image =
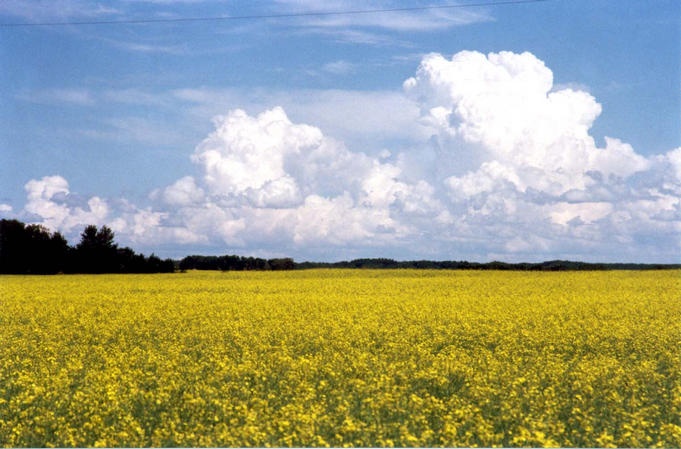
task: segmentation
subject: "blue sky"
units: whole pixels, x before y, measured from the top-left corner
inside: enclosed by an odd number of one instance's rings
[[[678,262],[681,251],[681,5],[678,1],[634,2],[551,0],[535,3],[339,16],[197,22],[0,28],[0,215],[57,228],[74,241],[86,223],[109,224],[120,242],[141,251],[176,257],[192,253],[282,255],[311,260],[375,257],[488,260],[541,260],[557,258],[608,261]],[[71,22],[281,14],[451,4],[438,2],[280,0],[269,2],[179,0],[59,1],[8,0],[0,4],[1,23]]]

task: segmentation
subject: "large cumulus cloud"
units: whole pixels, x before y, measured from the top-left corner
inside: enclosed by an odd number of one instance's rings
[[[601,106],[586,92],[569,89],[554,90],[552,72],[532,54],[460,52],[449,59],[437,54],[428,55],[423,60],[415,76],[404,82],[404,89],[421,105],[421,120],[436,130],[433,140],[441,159],[454,159],[454,163],[446,164],[452,173],[443,179],[459,222],[494,230],[504,236],[504,249],[511,250],[525,249],[528,254],[544,249],[558,256],[567,251],[594,256],[600,253],[611,259],[619,252],[630,259],[644,247],[664,252],[671,257],[679,253],[679,227],[678,217],[680,206],[678,195],[679,177],[673,173],[677,150],[650,160],[636,153],[631,146],[615,138],[605,137],[605,147],[598,148],[588,130],[601,112]],[[661,188],[654,179],[666,179],[665,188]]]
[[[28,202],[22,212],[51,227],[68,231],[84,223],[110,223],[119,236],[138,244],[177,244],[196,250],[198,245],[224,251],[269,249],[309,258],[346,254],[349,247],[357,255],[388,255],[400,257],[542,259],[554,256],[596,260],[675,260],[681,249],[681,149],[646,158],[618,138],[606,137],[601,147],[588,132],[601,112],[601,105],[586,91],[554,87],[552,71],[532,54],[504,52],[485,54],[465,50],[449,58],[434,53],[424,57],[414,76],[404,82],[405,103],[421,111],[412,135],[424,135],[421,143],[394,153],[376,148],[350,149],[316,127],[292,122],[280,106],[252,116],[239,109],[214,118],[215,130],[197,145],[190,157],[197,171],[151,193],[152,206],[142,208],[121,200],[113,204],[93,196],[84,206],[69,206],[67,181],[55,175],[27,183]]]

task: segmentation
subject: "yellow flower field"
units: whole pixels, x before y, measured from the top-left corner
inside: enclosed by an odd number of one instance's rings
[[[0,276],[0,446],[624,446],[681,447],[681,275],[680,271],[543,273],[393,270],[313,270],[289,272],[195,272],[159,275]]]

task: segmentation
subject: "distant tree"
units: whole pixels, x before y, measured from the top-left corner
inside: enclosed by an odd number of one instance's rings
[[[169,258],[165,258],[161,263],[160,270],[158,271],[165,273],[174,273],[176,269],[176,264],[174,260]]]
[[[52,233],[42,225],[32,224],[25,227],[25,249],[28,259],[28,272],[39,274],[52,274],[65,271],[67,254],[69,249],[67,241],[59,232]]]
[[[174,272],[176,263],[171,259],[162,260],[154,255],[147,258],[143,255],[137,254],[130,248],[118,248],[114,240],[114,232],[105,225],[98,229],[93,225],[86,226],[81,235],[81,239],[75,248],[69,246],[67,241],[60,232],[51,233],[45,226],[34,224],[27,225],[17,220],[1,219],[0,224],[0,273],[24,273],[49,274],[62,272],[69,273],[83,273]]]
[[[81,239],[76,248],[76,267],[77,271],[87,273],[100,273],[115,272],[119,271],[117,259],[117,246],[114,241],[114,234],[111,229],[104,225],[99,231],[95,225],[87,225],[81,235]]]
[[[97,244],[97,235],[98,231],[96,225],[87,225],[81,235],[81,239],[76,248],[76,249],[81,250],[92,249],[96,248]]]
[[[51,261],[51,263],[54,268],[54,273],[62,272],[66,272],[68,264],[70,250],[71,250],[65,237],[59,232],[53,232],[49,245],[48,257]]]
[[[267,261],[270,269],[273,270],[291,270],[295,268],[295,264],[292,258],[276,258],[274,259],[270,259]]]
[[[26,247],[28,241],[25,230],[25,224],[17,220],[12,220],[2,219],[0,222],[0,272],[5,273],[23,273],[27,272],[29,265],[29,258]]]
[[[81,234],[81,240],[76,249],[84,249],[88,248],[97,249],[106,249],[108,250],[116,247],[114,240],[114,232],[108,227],[103,225],[99,231],[95,225],[88,225]]]
[[[43,274],[56,273],[65,270],[68,248],[68,244],[62,235],[58,232],[52,233],[42,225],[31,224],[27,226],[23,223],[16,220],[0,220],[0,273],[28,273]]]

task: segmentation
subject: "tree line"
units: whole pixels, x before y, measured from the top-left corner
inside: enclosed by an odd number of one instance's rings
[[[17,220],[1,219],[0,224],[0,273],[17,274],[93,273],[146,273],[173,272],[175,268],[174,260],[168,259],[162,260],[153,254],[148,257],[136,253],[129,247],[120,247],[115,243],[113,231],[105,225],[98,229],[95,225],[86,226],[80,237],[80,242],[75,246],[71,246],[60,232],[51,232],[43,226],[32,224],[27,225]]]
[[[424,260],[398,261],[387,258],[361,258],[348,261],[330,262],[295,262],[292,258],[265,259],[232,255],[218,256],[207,256],[194,255],[186,257],[179,262],[179,269],[184,270],[220,270],[224,271],[261,270],[296,270],[320,268],[373,269],[432,269],[455,270],[556,271],[625,270],[642,270],[681,269],[681,264],[648,264],[626,263],[593,263],[563,260],[554,260],[536,263],[511,263],[495,261],[485,263],[462,261],[442,261]]]
[[[462,261],[441,261],[423,260],[401,261],[385,258],[364,258],[344,261],[330,263],[322,262],[304,262],[295,264],[295,269],[326,268],[391,269],[442,269],[455,270],[459,269],[474,270],[503,270],[526,271],[576,271],[599,270],[642,270],[681,269],[681,264],[648,264],[626,263],[593,263],[563,260],[554,260],[537,263],[510,263],[495,261],[485,263]]]
[[[153,254],[148,257],[136,253],[129,247],[120,247],[115,243],[113,231],[105,225],[98,229],[95,225],[86,226],[77,245],[71,247],[60,232],[51,232],[43,226],[32,224],[27,225],[17,220],[1,219],[0,224],[0,273],[23,274],[86,273],[151,273],[193,270],[243,271],[248,270],[286,270],[320,268],[387,269],[441,269],[549,271],[681,269],[681,264],[590,263],[577,261],[555,260],[536,263],[509,263],[497,261],[485,263],[462,261],[438,261],[426,260],[398,261],[387,258],[366,258],[335,262],[296,262],[290,258],[277,258],[267,259],[234,255],[212,256],[190,255],[177,262],[171,259],[162,260]]]
[[[186,270],[220,270],[224,271],[277,270],[290,270],[296,267],[295,262],[290,258],[280,258],[266,259],[233,255],[215,256],[207,256],[193,255],[183,258],[179,263],[179,269],[183,271]]]

